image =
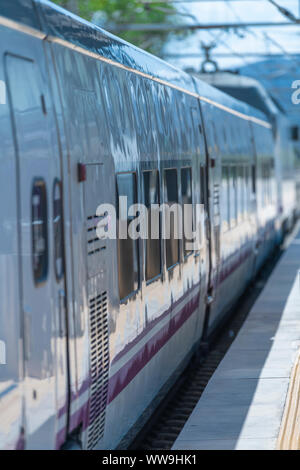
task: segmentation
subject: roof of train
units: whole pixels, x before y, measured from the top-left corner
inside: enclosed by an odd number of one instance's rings
[[[38,30],[57,41],[67,46],[93,55],[114,65],[118,65],[126,69],[173,87],[202,99],[207,102],[218,107],[243,117],[251,117],[254,122],[262,123],[268,121],[264,114],[248,105],[237,100],[204,82],[193,78],[188,74],[158,58],[119,38],[91,23],[69,12],[47,0],[1,0],[0,7],[0,15]]]
[[[266,115],[270,116],[278,114],[279,110],[273,101],[271,96],[267,92],[260,82],[251,77],[244,76],[228,72],[214,72],[216,73],[197,74],[193,74],[198,78],[205,81],[211,85],[218,88],[239,100],[243,101],[261,111]]]

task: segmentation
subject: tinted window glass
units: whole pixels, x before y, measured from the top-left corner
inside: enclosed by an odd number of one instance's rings
[[[179,239],[174,238],[178,232],[178,219],[176,216],[176,211],[173,210],[169,212],[170,218],[165,220],[165,224],[170,226],[170,235],[168,239],[167,238],[165,244],[166,248],[166,259],[167,269],[179,262]],[[175,203],[178,204],[178,196],[177,173],[177,169],[169,169],[164,172],[165,203],[170,207]]]
[[[122,196],[127,197],[127,208],[136,203],[137,202],[136,191],[136,177],[135,173],[125,173],[117,175],[117,176],[118,220],[117,229],[118,227],[118,255],[119,277],[119,289],[120,299],[123,299],[138,289],[139,271],[138,240],[132,240],[128,235],[128,227],[132,219],[128,215],[123,206],[119,204],[119,197]],[[122,232],[127,231],[127,239],[120,239],[120,227],[119,223],[122,224]]]
[[[245,209],[246,213],[250,213],[250,205],[251,195],[250,176],[250,169],[249,165],[246,165],[245,170]]]
[[[237,215],[237,169],[235,166],[231,166],[233,167],[230,167],[230,207],[231,225],[232,227],[236,225]]]
[[[253,193],[256,193],[256,167],[257,166],[253,165],[251,167],[251,174],[252,188],[251,188]]]
[[[239,219],[242,219],[244,215],[244,182],[245,184],[244,177],[244,168],[241,164],[238,168],[238,211]]]
[[[143,173],[144,187],[144,203],[148,211],[148,239],[146,239],[146,266],[145,273],[147,281],[153,279],[161,273],[161,257],[160,234],[160,228],[159,197],[159,176],[158,171],[147,171]],[[152,205],[158,205],[155,207]],[[153,226],[151,225],[153,220]]]
[[[230,215],[229,194],[229,170],[228,166],[223,166],[222,169],[222,192],[221,203],[223,218],[223,224],[224,230],[228,230],[230,221]]]
[[[37,284],[44,281],[47,277],[48,267],[48,244],[47,211],[47,201],[46,184],[43,179],[35,179],[32,188],[31,208],[32,224],[32,255],[33,275],[35,283]]]
[[[54,264],[56,279],[58,280],[62,278],[64,270],[63,253],[63,231],[62,208],[62,202],[61,185],[60,180],[56,179],[53,186],[53,223],[54,245]]]
[[[201,166],[200,169],[200,204],[206,205],[206,180],[205,167]]]
[[[294,141],[298,141],[299,139],[300,131],[299,133],[299,128],[296,126],[292,126],[291,129],[291,139]]]
[[[183,231],[184,251],[185,256],[192,251],[188,249],[188,243],[192,242],[193,221],[192,196],[192,173],[191,168],[183,168],[181,171],[181,188],[183,209],[182,213],[183,217]]]

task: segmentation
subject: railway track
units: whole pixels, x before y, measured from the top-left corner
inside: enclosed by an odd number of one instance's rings
[[[282,248],[273,253],[260,272],[254,282],[250,285],[233,310],[228,320],[219,330],[209,347],[207,354],[203,357],[194,357],[184,372],[177,381],[168,395],[160,405],[158,409],[131,445],[129,449],[136,450],[170,450],[183,427],[200,398],[208,382],[229,348],[244,322],[253,304],[265,285],[267,280],[280,257],[282,253]]]

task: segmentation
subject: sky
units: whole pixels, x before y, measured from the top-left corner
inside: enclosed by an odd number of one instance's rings
[[[193,68],[198,71],[204,58],[201,52],[201,41],[207,45],[213,42],[217,44],[213,51],[212,56],[217,62],[219,69],[227,69],[238,68],[265,58],[261,57],[245,57],[244,53],[268,52],[273,53],[283,53],[287,58],[289,53],[300,53],[300,25],[273,27],[255,27],[228,32],[220,30],[198,31],[183,40],[170,40],[166,46],[164,52],[166,60],[181,68]],[[213,0],[186,1],[175,5],[180,12],[193,15],[193,17],[178,15],[177,21],[181,23],[217,23],[258,22],[262,21],[273,22],[289,22],[268,0],[233,0],[229,1]],[[278,4],[292,12],[296,17],[300,19],[300,0],[275,0]],[[217,54],[233,54],[229,57],[218,57]],[[171,57],[173,53],[182,55],[184,57]],[[291,58],[291,61],[300,61],[300,54],[298,58]],[[189,58],[189,54],[197,56]]]

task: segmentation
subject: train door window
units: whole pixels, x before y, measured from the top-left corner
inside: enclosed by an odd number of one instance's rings
[[[223,130],[223,139],[225,147],[227,146],[227,138],[226,129],[224,125]]]
[[[128,229],[131,219],[128,215],[128,208],[132,205],[137,203],[137,194],[136,173],[121,173],[117,175],[117,195],[118,209],[117,213],[118,217],[118,222],[117,226],[118,230],[118,265],[119,289],[120,299],[124,299],[137,290],[139,286],[139,257],[138,240],[134,240],[128,236]],[[127,198],[127,208],[121,203],[119,198],[122,196]],[[120,232],[122,229],[122,236]]]
[[[229,191],[229,167],[223,164],[222,169],[222,187],[221,208],[223,220],[223,230],[225,231],[229,229],[230,220],[230,216]]]
[[[190,167],[188,168],[181,168],[181,188],[182,204],[183,212],[182,210],[183,220],[183,230],[184,252],[184,256],[186,256],[192,252],[192,250],[188,249],[188,244],[192,242],[192,233],[194,229],[193,211],[192,200],[192,171]]]
[[[272,158],[269,162],[269,173],[270,197],[270,202],[272,203],[274,202],[274,198],[273,181],[273,160]]]
[[[266,164],[266,174],[267,192],[267,202],[269,205],[271,201],[270,194],[270,168],[269,161],[267,161]]]
[[[31,218],[32,222],[31,226],[32,232],[32,261],[34,282],[37,285],[46,280],[48,271],[48,243],[47,210],[47,196],[45,179],[38,178],[34,180],[32,188],[31,205]]]
[[[166,264],[168,269],[172,267],[179,262],[179,241],[178,234],[179,230],[178,221],[178,213],[173,206],[173,210],[169,210],[169,214],[167,216],[165,213],[165,219],[164,221],[166,233],[167,234],[165,242],[166,252]],[[172,205],[176,204],[178,210],[178,194],[177,171],[176,169],[168,169],[164,171],[164,185],[165,203],[170,209]],[[177,239],[176,237],[176,233],[177,231]]]
[[[263,190],[263,201],[264,205],[267,205],[269,201],[269,186],[268,167],[268,162],[266,161],[267,162],[263,162],[262,168],[262,172]]]
[[[261,178],[259,178],[259,188],[262,188],[259,190],[259,194],[261,192],[262,203],[264,207],[265,203],[265,169],[264,162],[262,162],[261,165]]]
[[[247,164],[246,164],[244,168],[244,176],[245,180],[244,189],[244,200],[245,214],[247,214],[249,209],[249,172],[249,168]]]
[[[245,170],[245,192],[246,190],[245,199],[245,205],[246,211],[250,216],[250,211],[251,203],[250,205],[251,197],[251,189],[250,166],[248,165],[246,165]]]
[[[251,187],[252,193],[256,193],[256,165],[253,164],[251,167]]]
[[[292,126],[291,129],[291,138],[293,141],[297,141],[300,140],[300,128],[297,126]]]
[[[271,158],[269,161],[269,193],[270,203],[273,203],[273,183],[272,179],[273,173],[272,168],[273,170],[273,163]]]
[[[235,227],[237,220],[237,170],[236,166],[231,166],[230,169],[230,215],[231,219],[230,223],[231,227]]]
[[[206,208],[207,200],[207,195],[206,176],[205,168],[204,166],[200,166],[200,204],[204,205]]]
[[[64,271],[63,248],[63,230],[62,207],[62,203],[61,182],[57,179],[55,179],[53,187],[53,222],[54,244],[54,266],[56,278],[58,281],[62,278]]]
[[[152,171],[146,171],[143,173],[144,193],[144,203],[147,208],[148,226],[148,237],[146,240],[145,267],[145,275],[146,281],[152,280],[161,274],[161,260],[160,219],[159,202],[160,204],[159,183],[159,172],[156,170]]]
[[[238,170],[238,203],[239,219],[242,220],[244,216],[244,187],[245,183],[244,176],[244,167],[243,165],[239,165]]]
[[[268,164],[266,161],[263,166],[263,172],[264,190],[264,204],[267,205],[268,203]]]

